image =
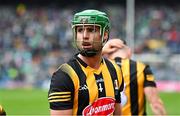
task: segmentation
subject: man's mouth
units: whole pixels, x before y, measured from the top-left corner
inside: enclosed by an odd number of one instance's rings
[[[83,42],[82,45],[83,50],[84,49],[88,49],[92,48],[92,44],[89,42]]]

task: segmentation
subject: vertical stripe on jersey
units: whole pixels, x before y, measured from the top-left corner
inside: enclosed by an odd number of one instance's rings
[[[91,73],[85,74],[88,75],[86,80],[87,86],[88,84],[89,98],[89,104],[92,104],[97,98],[98,100],[98,89],[95,78],[94,74],[93,70]],[[88,72],[89,71],[87,67],[87,69],[83,68],[82,67],[83,71],[88,70],[85,72]]]
[[[137,66],[136,62],[132,61],[130,63],[130,72],[131,76],[130,81],[130,90],[131,104],[131,111],[132,115],[138,115],[138,90],[137,75],[137,67],[135,66]]]
[[[75,88],[74,93],[74,100],[73,103],[74,101],[73,108],[73,114],[77,114],[78,103],[75,101],[78,101],[78,92],[79,84],[79,80],[78,76],[72,67],[68,64],[64,64],[60,67],[61,69],[61,70],[65,72],[70,76],[72,80],[74,85],[74,90]]]
[[[77,115],[82,115],[82,112],[84,108],[85,107],[89,105],[89,93],[87,88],[85,87],[87,87],[86,80],[86,76],[80,66],[78,62],[76,60],[74,63],[68,64],[71,65],[74,70],[78,76],[79,77],[80,85],[80,90],[78,92],[78,106]]]
[[[102,74],[103,73],[98,74],[100,75],[94,74],[96,81],[96,82],[98,89],[98,98],[103,97],[107,96],[106,95],[105,89],[104,80]]]
[[[120,67],[122,66],[121,61],[122,61],[120,57],[116,57],[115,60],[116,64]]]
[[[130,60],[126,59],[127,60],[121,60],[121,67],[124,79],[124,88],[125,96],[127,96],[127,102],[122,108],[122,114],[125,115],[131,115],[131,105],[130,90],[130,77],[131,79],[130,74]]]
[[[143,72],[143,71],[145,67],[145,65],[139,62],[136,62],[137,64],[136,63],[137,67],[137,72],[140,72],[138,73],[137,74],[138,79],[137,77],[138,85],[138,99],[139,111],[138,111],[140,115],[144,114],[145,112],[145,107],[144,106],[145,102],[144,87],[145,76]]]
[[[109,61],[105,59],[106,64],[108,68],[109,72],[112,72],[110,74],[111,76],[114,89],[114,94],[116,101],[120,101],[119,98],[120,100],[119,86],[117,75],[116,70],[112,63]],[[115,84],[115,82],[116,82],[116,83]]]

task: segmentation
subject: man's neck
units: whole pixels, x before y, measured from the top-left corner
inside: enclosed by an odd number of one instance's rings
[[[99,68],[102,60],[102,58],[101,54],[98,54],[92,57],[89,57],[83,56],[80,54],[77,56],[82,60],[89,66],[92,68],[97,69]]]

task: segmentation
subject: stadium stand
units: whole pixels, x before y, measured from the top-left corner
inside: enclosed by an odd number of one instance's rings
[[[44,4],[50,2],[50,1],[45,2],[40,8],[39,2],[37,3],[32,1],[32,5],[28,2],[23,3],[18,1],[11,3],[7,1],[0,4],[0,76],[0,87],[20,87],[24,86],[29,87],[44,87],[46,88],[51,74],[60,64],[68,59],[72,54],[74,50],[71,41],[72,36],[71,33],[71,29],[69,23],[74,11],[76,11],[87,8],[97,8],[107,11],[113,23],[112,26],[112,31],[110,37],[116,37],[125,38],[125,31],[126,15],[125,2],[114,3],[109,1],[104,3],[98,2],[92,2],[81,7],[82,5],[77,3],[74,5],[70,5],[65,2],[61,4],[57,1],[54,3]],[[161,6],[151,4],[145,5],[137,1],[135,24],[135,58],[152,64],[153,70],[158,80],[180,80],[179,76],[180,74],[179,68],[180,60],[180,21],[179,16],[180,12],[179,1],[174,5],[168,5],[168,1],[164,3],[160,2]]]

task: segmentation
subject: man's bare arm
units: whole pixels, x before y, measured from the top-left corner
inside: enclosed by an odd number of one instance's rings
[[[70,115],[68,116],[72,115],[72,109],[68,109],[70,110],[50,110],[50,114],[51,116],[55,116],[68,115],[66,116]]]
[[[164,107],[164,105],[160,97],[159,97],[157,88],[153,87],[145,87],[144,91],[147,99],[150,105],[151,109],[155,116],[156,115],[166,115],[166,111]]]

